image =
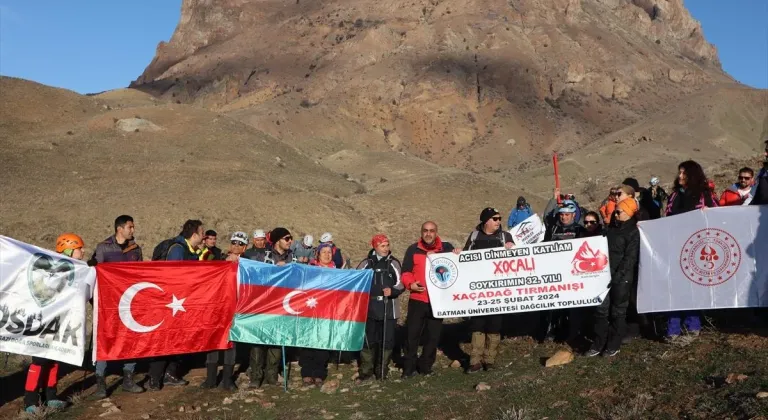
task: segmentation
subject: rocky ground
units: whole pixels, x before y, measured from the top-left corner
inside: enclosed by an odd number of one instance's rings
[[[768,419],[768,375],[765,364],[768,354],[766,329],[715,331],[710,327],[700,339],[674,346],[647,340],[636,341],[624,347],[618,357],[588,359],[567,354],[563,364],[545,368],[545,361],[559,351],[568,350],[554,343],[538,344],[525,338],[508,338],[503,341],[498,370],[467,375],[458,363],[441,352],[433,376],[400,380],[398,369],[393,366],[389,380],[356,385],[355,365],[331,365],[328,379],[323,387],[302,388],[298,374],[290,374],[288,392],[278,387],[248,391],[246,374],[240,374],[241,389],[235,393],[202,390],[198,386],[204,379],[204,369],[193,369],[186,377],[192,383],[187,387],[134,395],[121,392],[117,375],[109,378],[115,392],[106,400],[93,401],[87,397],[94,390],[92,373],[88,373],[84,384],[82,371],[72,372],[63,379],[60,387],[75,405],[65,412],[47,412],[29,419],[270,419],[425,419],[492,419],[496,420],[573,419],[627,420],[634,419]],[[20,400],[15,400],[0,408],[0,417],[13,418],[20,408]],[[8,377],[4,377],[3,393],[19,394],[19,390],[6,386]],[[298,371],[295,362],[290,371]],[[467,342],[460,347],[468,351]],[[458,353],[447,352],[454,358]]]

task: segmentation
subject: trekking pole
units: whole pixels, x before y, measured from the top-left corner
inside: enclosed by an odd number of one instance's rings
[[[384,372],[385,368],[384,355],[384,351],[386,340],[386,331],[387,315],[386,317],[387,311],[387,302],[388,300],[386,296],[384,298],[384,312],[383,333],[382,342],[380,346],[381,370],[381,377],[380,375],[381,380],[384,380]]]
[[[288,392],[288,370],[286,360],[286,353],[285,346],[282,346],[282,355],[283,365],[284,387],[284,392]]]

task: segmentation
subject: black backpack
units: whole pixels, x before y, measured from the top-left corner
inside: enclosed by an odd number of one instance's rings
[[[167,259],[168,252],[170,248],[175,242],[175,238],[171,238],[162,241],[154,248],[151,261],[163,261]]]

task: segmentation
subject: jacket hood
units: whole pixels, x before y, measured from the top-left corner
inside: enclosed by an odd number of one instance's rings
[[[610,228],[619,230],[623,230],[630,229],[637,226],[638,221],[636,217],[633,217],[628,220],[623,222],[618,220],[617,218],[613,218],[611,222]]]
[[[377,255],[375,251],[375,249],[372,249],[368,252],[367,257],[369,259],[373,259],[377,257]],[[385,261],[386,259],[390,259],[392,254],[391,251],[384,257]]]

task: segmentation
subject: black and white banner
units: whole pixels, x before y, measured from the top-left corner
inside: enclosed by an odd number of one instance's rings
[[[511,249],[500,248],[488,250],[464,251],[458,255],[451,253],[429,254],[425,273],[433,315],[438,318],[464,317],[599,305],[607,294],[611,277],[606,238],[601,236],[589,238],[518,246]]]
[[[752,307],[768,306],[768,206],[736,206],[700,210],[639,224],[641,239],[640,262],[638,292],[638,311],[642,313],[683,310]]]
[[[544,239],[546,231],[545,227],[538,215],[539,214],[534,214],[511,229],[509,232],[513,237],[515,244],[522,245],[542,242]]]
[[[95,270],[80,261],[0,235],[0,351],[46,358],[76,365],[82,365],[86,344],[86,305],[96,278]]]

